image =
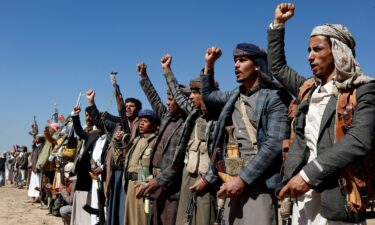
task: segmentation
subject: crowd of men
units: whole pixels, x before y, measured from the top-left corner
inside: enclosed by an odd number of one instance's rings
[[[7,179],[9,183],[14,184],[15,187],[22,188],[29,183],[28,176],[29,178],[29,172],[28,168],[30,167],[31,163],[31,156],[30,152],[27,152],[27,146],[20,146],[14,145],[14,152],[2,152],[0,155],[0,187],[5,185]]]
[[[355,40],[346,27],[338,24],[326,24],[315,27],[310,35],[308,61],[314,76],[311,80],[303,77],[287,65],[284,48],[285,24],[294,14],[294,4],[282,3],[276,7],[274,20],[268,30],[268,53],[253,43],[239,43],[233,51],[235,79],[239,86],[231,91],[222,91],[214,77],[214,66],[222,53],[219,47],[214,46],[206,49],[204,67],[197,78],[193,78],[187,86],[178,82],[171,69],[172,55],[166,54],[160,60],[168,88],[166,103],[162,101],[148,76],[146,63],[141,62],[137,66],[141,86],[152,108],[142,110],[142,104],[137,98],[129,97],[123,101],[121,93],[117,93],[119,107],[123,104],[125,110],[120,110],[119,116],[100,111],[95,104],[95,90],[91,89],[86,92],[88,106],[85,110],[85,125],[81,126],[80,105],[74,107],[70,116],[62,123],[53,122],[47,125],[43,134],[35,134],[29,164],[31,171],[28,193],[31,202],[44,202],[52,214],[61,215],[65,224],[83,225],[88,224],[128,225],[233,224],[278,224],[279,203],[284,223],[301,224],[366,224],[366,202],[356,206],[349,198],[352,189],[348,189],[351,180],[343,172],[353,163],[373,155],[375,137],[375,81],[363,73],[355,57]],[[27,164],[23,164],[26,148],[17,157],[16,167],[20,169],[22,186],[25,181]],[[342,96],[347,96],[348,104],[341,105]],[[338,125],[343,121],[347,124],[344,128]]]

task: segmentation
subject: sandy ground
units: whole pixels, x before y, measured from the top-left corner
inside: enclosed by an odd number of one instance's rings
[[[40,203],[34,204],[24,202],[28,200],[27,195],[27,189],[18,189],[8,185],[6,186],[0,187],[0,225],[20,225],[24,224],[31,225],[62,225],[63,223],[60,217],[51,216],[47,216],[47,209],[40,209]]]
[[[31,225],[64,225],[60,217],[50,216],[46,215],[48,211],[45,209],[41,209],[40,203],[30,204],[32,203],[24,203],[28,200],[27,195],[27,189],[18,189],[8,185],[0,188],[0,225],[20,225],[24,224]],[[375,225],[375,219],[367,220],[367,225]]]

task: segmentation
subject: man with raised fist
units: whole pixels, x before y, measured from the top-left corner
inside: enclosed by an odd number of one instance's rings
[[[268,62],[272,72],[279,81],[297,98],[295,115],[292,132],[295,136],[285,162],[283,186],[278,196],[282,199],[288,195],[294,200],[292,224],[339,224],[360,223],[364,221],[364,212],[351,206],[351,201],[347,197],[349,180],[345,180],[344,172],[347,165],[371,152],[375,142],[375,127],[372,123],[375,119],[375,83],[361,71],[360,65],[355,58],[355,40],[346,27],[339,24],[326,24],[315,27],[310,35],[307,58],[314,76],[308,79],[300,75],[287,65],[284,46],[285,23],[294,16],[295,5],[290,3],[282,3],[276,7],[274,20],[268,31]],[[345,104],[341,104],[342,96],[347,96]],[[339,126],[343,121],[346,126]]]

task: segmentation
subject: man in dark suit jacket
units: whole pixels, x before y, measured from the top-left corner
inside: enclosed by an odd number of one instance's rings
[[[276,224],[277,218],[275,214],[277,205],[273,203],[272,192],[280,178],[279,173],[281,162],[282,140],[288,137],[289,129],[287,114],[290,96],[279,84],[272,80],[267,67],[267,54],[257,46],[249,43],[240,43],[234,50],[234,65],[237,82],[242,85],[230,92],[214,91],[214,64],[221,55],[221,50],[216,47],[208,48],[206,52],[206,63],[203,74],[201,76],[203,101],[208,105],[223,106],[214,135],[215,141],[214,146],[222,149],[222,157],[228,157],[226,146],[228,142],[228,137],[224,128],[229,125],[234,125],[234,138],[239,147],[240,157],[252,159],[243,166],[233,180],[223,184],[218,193],[218,197],[226,197],[230,199],[226,204],[225,211],[225,218],[229,220],[229,224],[248,224],[248,220],[253,224]],[[207,174],[205,178],[209,182],[214,178],[214,174]]]
[[[92,179],[89,174],[91,171],[91,165],[90,161],[92,152],[98,139],[101,135],[102,131],[98,130],[93,130],[89,132],[86,131],[82,128],[79,116],[81,110],[79,106],[78,106],[73,109],[72,118],[74,130],[77,135],[80,139],[84,141],[84,144],[82,152],[79,152],[78,158],[75,166],[76,167],[77,175],[75,191],[73,202],[72,211],[72,224],[83,224],[90,223],[90,214],[89,214],[81,208],[86,204],[88,194],[91,190],[92,186]],[[105,152],[101,155],[105,158]]]
[[[375,141],[375,127],[373,123],[375,119],[375,84],[369,76],[364,75],[355,57],[355,41],[347,28],[339,24],[325,24],[314,28],[310,36],[308,60],[314,75],[315,83],[309,93],[307,100],[299,103],[293,125],[295,136],[286,160],[283,181],[284,186],[279,195],[281,199],[288,195],[297,201],[293,209],[293,224],[306,224],[312,220],[316,224],[327,224],[331,221],[338,223],[358,223],[364,220],[363,214],[355,214],[346,209],[345,191],[340,184],[341,177],[340,173],[345,166],[372,151]],[[268,32],[268,46],[269,50],[268,61],[274,75],[293,95],[297,96],[301,87],[307,79],[296,72],[287,65],[285,57],[284,46],[285,23],[294,15],[294,5],[290,3],[283,3],[276,6],[274,22]],[[357,105],[354,110],[351,124],[346,133],[340,140],[336,141],[336,108],[338,97],[342,93],[356,89]]]

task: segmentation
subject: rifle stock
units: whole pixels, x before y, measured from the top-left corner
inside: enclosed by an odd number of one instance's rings
[[[98,225],[105,225],[105,205],[104,207],[105,202],[105,198],[103,190],[103,184],[100,178],[100,176],[99,175],[97,180],[98,184],[97,194],[98,198],[98,209],[94,208],[87,204],[86,203],[83,207],[84,210],[90,214],[95,215],[97,215],[99,219],[98,223],[95,224]]]
[[[100,177],[102,176],[98,176],[97,183],[98,181],[98,187],[97,191],[98,199],[98,211],[99,221],[100,225],[105,225],[105,203],[106,199],[105,198],[103,186],[103,182]]]
[[[34,140],[36,137],[36,136],[39,132],[38,125],[36,120],[36,116],[34,116],[32,127],[31,131],[29,133],[32,137],[33,135]]]

